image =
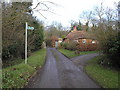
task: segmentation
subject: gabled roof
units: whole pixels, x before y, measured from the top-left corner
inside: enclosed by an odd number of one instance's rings
[[[74,32],[70,32],[66,37],[68,39],[73,40],[78,39],[87,38],[85,36],[85,32],[83,31],[78,31]]]
[[[77,31],[76,27],[75,26],[74,30],[69,33],[65,38],[72,40],[80,39],[85,38],[86,38],[85,33],[85,31]]]

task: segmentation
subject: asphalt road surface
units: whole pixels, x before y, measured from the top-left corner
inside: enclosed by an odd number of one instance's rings
[[[78,56],[70,59],[74,64],[75,62],[75,66],[76,65],[82,70],[84,70],[84,66],[87,65],[87,61],[88,61],[95,57],[99,55],[98,53],[93,53],[95,54],[90,54]]]
[[[100,88],[100,86],[98,85],[84,73],[84,71],[78,67],[78,61],[80,64],[81,60],[82,62],[81,66],[83,66],[87,60],[89,60],[97,55],[98,54],[85,55],[77,57],[70,59],[69,59],[62,54],[54,48],[47,48],[47,56],[45,64],[43,68],[37,71],[39,72],[31,79],[26,87],[29,88]]]

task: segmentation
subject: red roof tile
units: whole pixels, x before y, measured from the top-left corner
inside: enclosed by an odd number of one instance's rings
[[[66,37],[67,39],[74,40],[82,38],[86,38],[85,35],[85,31],[74,31],[74,30],[70,32]]]

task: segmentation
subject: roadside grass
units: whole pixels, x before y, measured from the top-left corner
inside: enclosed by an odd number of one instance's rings
[[[30,66],[27,64],[21,63],[21,64],[13,66],[13,67],[8,68],[4,69],[2,74],[3,82],[3,86],[1,87],[6,88],[23,88],[25,84],[28,80],[28,78],[32,75],[35,70],[35,69]]]
[[[75,52],[73,51],[68,50],[64,49],[57,49],[66,56],[70,58],[72,58],[76,56],[88,54],[97,53],[99,51],[83,51],[79,53],[81,54],[75,54]]]
[[[20,64],[9,67],[6,68],[2,70],[2,77],[3,81],[2,88],[22,88],[26,85],[30,78],[36,70],[37,68],[43,66],[44,60],[45,62],[46,50],[44,49],[42,49],[38,51],[33,53],[28,59],[28,64],[24,64],[24,62],[20,63]]]
[[[33,55],[28,58],[28,64],[32,67],[36,69],[39,67],[42,67],[44,63],[46,54],[46,50],[44,49],[41,50],[34,53],[33,54]]]
[[[0,89],[2,86],[2,70],[0,68]]]
[[[93,60],[88,61],[88,64],[85,68],[85,69],[88,74],[89,76],[90,74],[90,77],[94,79],[96,81],[104,88],[118,88],[118,82],[119,84],[118,79],[118,71],[114,70],[115,69],[106,68],[98,64],[97,61],[98,61],[100,56],[98,56],[92,59]]]

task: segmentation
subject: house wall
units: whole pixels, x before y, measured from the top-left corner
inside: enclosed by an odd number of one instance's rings
[[[93,40],[91,39],[79,39],[78,41],[78,45],[77,46],[78,50],[83,51],[94,51],[99,49],[99,43],[96,39],[95,41],[94,39],[95,43],[92,43]],[[65,39],[64,42],[67,43],[71,40],[68,39]],[[81,40],[86,40],[86,43],[82,43],[84,42]]]
[[[79,43],[77,47],[80,51],[94,51],[98,49],[98,41],[96,39],[95,41],[94,39],[95,43],[92,43],[93,40],[91,39],[79,39],[78,41]],[[86,43],[83,43],[83,40],[86,40]]]

